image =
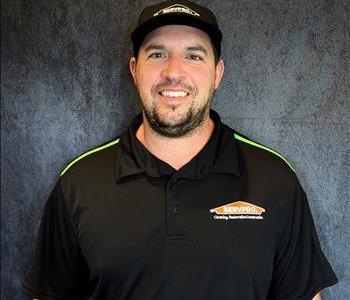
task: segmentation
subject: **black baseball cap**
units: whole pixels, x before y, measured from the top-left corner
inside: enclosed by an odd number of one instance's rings
[[[207,8],[186,0],[171,0],[163,2],[144,8],[140,15],[137,26],[131,34],[131,38],[133,46],[134,55],[137,55],[140,47],[146,35],[157,28],[166,25],[186,25],[197,28],[207,33],[210,37],[217,54],[219,58],[221,54],[221,48],[222,34],[218,26],[216,18],[212,11]]]

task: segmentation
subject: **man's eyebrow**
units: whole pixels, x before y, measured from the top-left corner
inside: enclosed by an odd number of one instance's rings
[[[164,45],[154,44],[149,44],[145,49],[144,51],[147,52],[151,50],[165,50],[165,46]]]
[[[206,56],[208,53],[207,49],[205,49],[202,45],[196,45],[192,46],[186,47],[187,51],[198,51],[203,52]]]
[[[192,45],[194,46],[190,46],[186,47],[186,50],[189,51],[199,51],[205,54],[206,55],[208,54],[208,50],[201,45]],[[144,51],[147,52],[151,50],[165,50],[166,48],[164,45],[160,44],[154,44],[152,43],[146,46]]]

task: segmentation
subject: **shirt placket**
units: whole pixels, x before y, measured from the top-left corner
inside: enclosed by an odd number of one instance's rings
[[[184,204],[181,200],[181,186],[183,179],[179,178],[175,176],[171,176],[166,185],[166,226],[167,234],[169,238],[185,238],[187,233],[186,234],[186,229],[184,217],[184,208],[185,210]]]

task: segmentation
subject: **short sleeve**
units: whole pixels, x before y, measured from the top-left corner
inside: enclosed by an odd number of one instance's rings
[[[289,213],[283,216],[284,220],[280,220],[281,227],[279,239],[277,246],[272,284],[269,299],[288,300],[310,300],[322,289],[337,283],[337,278],[321,249],[314,223],[306,196],[298,181],[292,198],[286,210]]]
[[[45,299],[80,299],[86,288],[89,274],[85,260],[81,253],[72,219],[62,192],[60,180],[54,188],[46,204],[40,226],[32,263],[24,279],[22,287],[25,292],[34,298]]]

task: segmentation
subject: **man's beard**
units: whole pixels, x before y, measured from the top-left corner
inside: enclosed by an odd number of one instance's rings
[[[210,90],[208,97],[205,102],[201,107],[195,108],[193,104],[188,110],[185,116],[180,120],[176,123],[172,123],[168,122],[162,118],[158,111],[156,106],[153,104],[151,108],[143,107],[146,118],[152,129],[158,133],[162,136],[174,138],[181,137],[188,135],[201,125],[202,125],[205,119],[209,112],[211,102],[214,92],[213,86]],[[176,106],[171,109],[176,110]]]

